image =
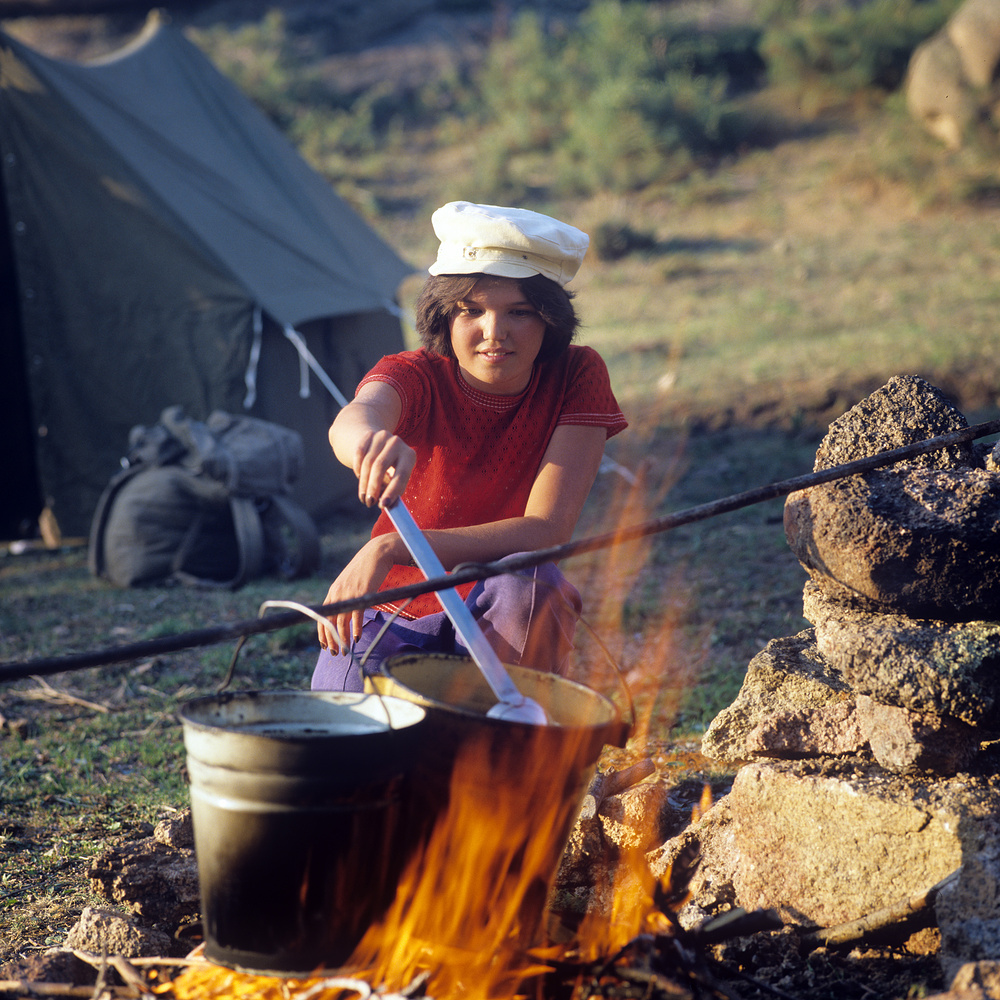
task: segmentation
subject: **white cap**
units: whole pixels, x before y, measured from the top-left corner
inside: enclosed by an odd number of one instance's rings
[[[440,243],[436,262],[428,269],[431,275],[481,273],[513,278],[522,278],[540,274],[564,286],[576,275],[589,244],[589,236],[577,228],[533,211],[456,201],[446,204],[432,214],[432,225]]]

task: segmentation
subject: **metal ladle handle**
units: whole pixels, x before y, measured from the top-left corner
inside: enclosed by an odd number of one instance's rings
[[[465,645],[495,695],[504,708],[502,717],[543,725],[548,721],[544,711],[538,703],[522,694],[509,675],[456,588],[448,588],[435,592],[458,635]],[[384,508],[418,567],[428,579],[446,575],[443,566],[430,544],[401,499]]]

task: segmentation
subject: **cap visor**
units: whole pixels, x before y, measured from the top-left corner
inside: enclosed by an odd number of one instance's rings
[[[457,274],[481,274],[512,278],[524,278],[543,273],[537,269],[525,264],[518,264],[509,262],[491,261],[470,262],[466,266],[444,265],[436,261],[427,271],[433,276]]]

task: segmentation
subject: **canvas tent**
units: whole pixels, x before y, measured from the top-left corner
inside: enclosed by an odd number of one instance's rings
[[[152,16],[141,36],[114,56],[84,65],[47,58],[0,31],[0,161],[2,169],[0,248],[0,456],[6,484],[0,488],[0,530],[49,504],[64,535],[86,535],[99,493],[119,467],[131,426],[155,423],[162,408],[179,402],[189,415],[203,420],[213,409],[248,413],[294,428],[304,436],[308,474],[294,495],[316,518],[325,518],[352,489],[349,471],[336,464],[326,440],[327,426],[366,370],[381,356],[404,345],[394,295],[410,268],[311,169],[275,127],[175,28]]]

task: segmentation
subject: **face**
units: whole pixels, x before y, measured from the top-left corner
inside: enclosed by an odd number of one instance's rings
[[[466,299],[459,302],[450,323],[451,345],[464,379],[469,385],[484,392],[500,395],[514,395],[524,390],[530,381],[533,365],[542,345],[546,327],[543,319],[523,295],[518,280],[498,277],[481,279]]]

